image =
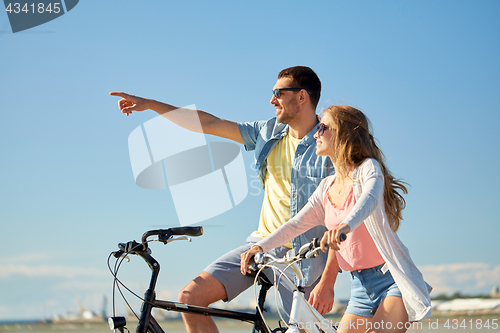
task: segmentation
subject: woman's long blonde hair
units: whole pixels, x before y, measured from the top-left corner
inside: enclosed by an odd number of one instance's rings
[[[353,167],[359,166],[365,159],[370,158],[376,159],[380,164],[384,177],[384,194],[385,208],[392,231],[397,231],[402,219],[402,212],[406,205],[405,200],[400,192],[408,193],[405,182],[399,179],[394,178],[385,165],[385,159],[383,153],[377,145],[373,137],[369,120],[360,110],[349,106],[338,105],[334,105],[324,111],[332,117],[334,123],[325,125],[332,127],[332,137],[335,160],[333,162],[336,168],[335,172],[341,175],[343,179],[348,177],[349,170]]]

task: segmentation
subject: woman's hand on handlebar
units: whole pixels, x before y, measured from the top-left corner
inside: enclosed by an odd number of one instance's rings
[[[249,271],[248,269],[250,260],[252,259],[255,254],[259,252],[263,252],[263,250],[260,246],[256,245],[253,245],[249,250],[241,254],[240,258],[241,260],[241,267],[240,269],[242,274],[245,275]]]
[[[339,244],[340,244],[342,240],[341,241],[340,235],[342,234],[347,235],[350,231],[350,227],[346,224],[341,223],[338,227],[337,227],[333,229],[326,231],[323,236],[320,242],[321,250],[325,253],[327,249],[326,244],[331,249],[336,251],[340,250]]]

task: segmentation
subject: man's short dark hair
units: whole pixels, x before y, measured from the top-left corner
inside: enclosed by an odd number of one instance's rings
[[[287,77],[291,78],[293,83],[293,87],[303,88],[309,91],[312,105],[315,110],[320,99],[321,91],[321,82],[319,78],[315,72],[311,68],[304,66],[295,66],[288,68],[284,69],[278,74],[278,79]]]

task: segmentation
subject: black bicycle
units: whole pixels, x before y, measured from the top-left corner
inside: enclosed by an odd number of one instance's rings
[[[126,329],[126,317],[118,317],[115,313],[115,290],[118,289],[124,300],[126,299],[121,290],[120,285],[142,300],[142,304],[139,315],[135,315],[139,321],[135,332],[142,333],[148,332],[157,333],[165,333],[151,313],[153,308],[159,308],[169,311],[180,312],[238,320],[249,323],[253,323],[252,333],[270,333],[285,332],[287,328],[281,326],[271,331],[266,326],[261,314],[265,311],[264,305],[268,290],[273,285],[264,274],[258,274],[258,282],[261,286],[258,298],[256,313],[250,313],[207,307],[200,307],[176,302],[157,300],[155,292],[156,284],[160,269],[160,264],[152,257],[148,242],[153,241],[159,241],[165,244],[178,240],[192,240],[189,236],[193,237],[203,235],[203,227],[176,227],[167,229],[151,230],[143,234],[141,243],[134,241],[119,244],[119,250],[111,253],[108,259],[108,266],[114,278],[113,289],[113,316],[108,320],[111,330],[122,332]],[[123,284],[117,277],[118,271],[122,263],[130,255],[136,255],[145,260],[152,272],[149,286],[143,297],[137,295]],[[113,255],[117,259],[113,269],[110,264],[110,260]],[[153,236],[158,236],[154,239],[148,239]]]

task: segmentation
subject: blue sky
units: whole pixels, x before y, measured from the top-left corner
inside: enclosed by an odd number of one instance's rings
[[[252,121],[272,118],[271,90],[281,69],[296,65],[308,65],[318,73],[323,85],[320,109],[333,104],[350,104],[367,113],[392,171],[411,184],[400,234],[415,261],[437,293],[487,293],[500,282],[498,251],[499,220],[495,208],[499,202],[498,101],[500,89],[499,1],[381,1],[319,2],[280,1],[264,2],[141,1],[82,1],[70,12],[53,21],[23,32],[12,34],[6,12],[0,13],[0,94],[2,115],[0,137],[2,181],[0,189],[0,230],[4,249],[0,254],[0,319],[40,318],[77,310],[78,299],[89,309],[101,311],[103,295],[111,296],[112,277],[106,270],[106,257],[121,242],[139,238],[147,229],[179,225],[169,190],[145,190],[134,184],[126,140],[133,129],[156,115],[149,111],[126,117],[117,110],[117,98],[108,96],[109,91],[124,91],[182,106],[191,105],[233,121]],[[215,258],[241,243],[257,224],[262,192],[253,190],[237,207],[204,222],[205,235],[188,244],[153,245],[153,252],[164,266],[158,287],[164,297],[174,297],[178,290]],[[142,293],[148,279],[148,267],[136,259],[123,268],[125,282]],[[349,298],[348,281],[342,276],[335,291],[338,298]],[[253,155],[243,151],[249,184],[257,178],[251,167]]]

